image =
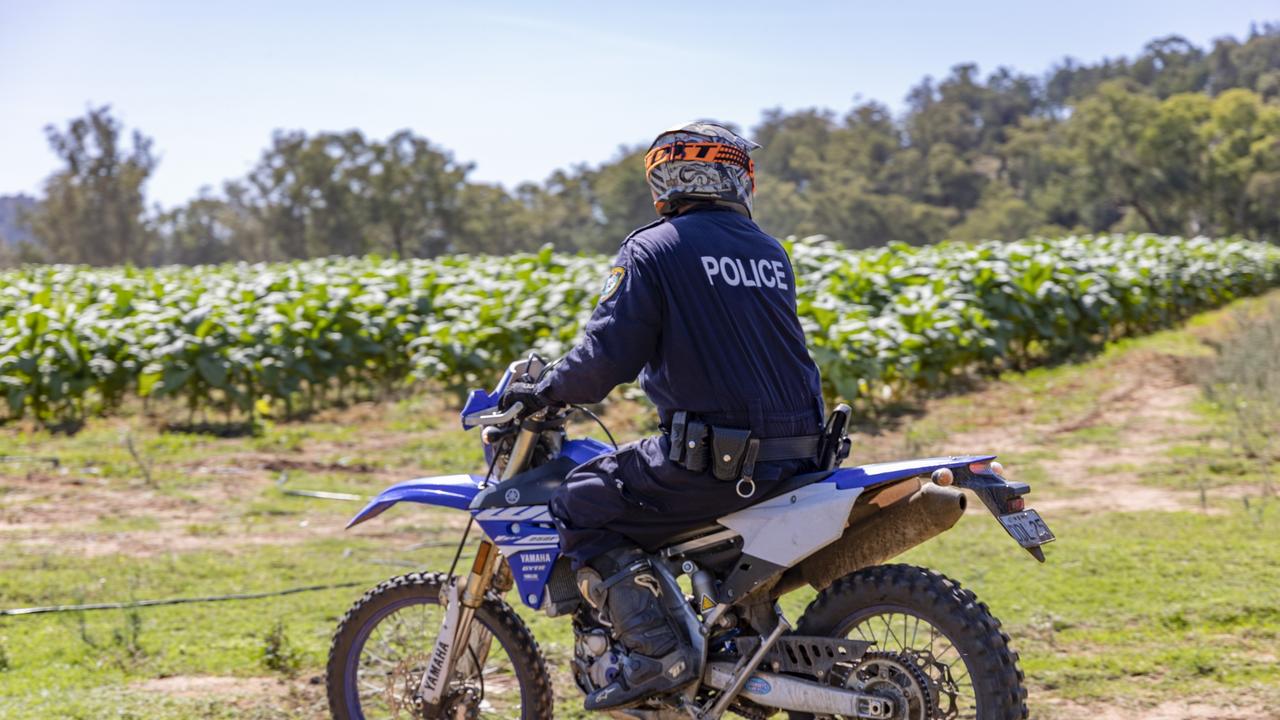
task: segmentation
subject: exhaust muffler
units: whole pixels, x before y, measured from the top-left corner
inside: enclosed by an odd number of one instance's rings
[[[797,712],[860,718],[890,718],[893,713],[893,705],[889,699],[821,684],[787,675],[758,671],[750,676],[738,696],[768,707]],[[734,678],[734,666],[732,662],[709,662],[703,680],[707,686],[720,690],[727,688]]]
[[[862,568],[880,564],[952,528],[964,513],[967,502],[965,494],[954,488],[912,480],[890,486],[868,496],[867,502],[859,501],[852,509],[848,526],[840,538],[807,558],[786,572],[775,587],[774,594],[779,595],[807,583],[818,590],[823,590],[837,579]]]

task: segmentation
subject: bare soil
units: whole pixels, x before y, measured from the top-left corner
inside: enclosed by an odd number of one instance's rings
[[[375,468],[365,463],[345,464],[330,461],[332,448],[318,444],[293,451],[239,453],[180,466],[184,474],[199,480],[188,489],[158,489],[140,480],[105,479],[70,467],[56,472],[34,472],[21,476],[0,477],[0,542],[10,546],[36,550],[51,548],[92,557],[121,553],[136,557],[207,550],[235,553],[266,545],[290,545],[330,536],[361,506],[359,502],[315,500],[301,512],[280,517],[258,517],[246,522],[245,509],[280,488],[306,488],[306,480],[281,485],[282,472],[298,471],[353,475],[370,488],[380,488],[422,474],[415,468]],[[402,528],[414,521],[411,514],[398,514],[357,532],[368,537],[403,537]]]
[[[128,690],[150,695],[163,695],[175,698],[209,701],[235,708],[243,717],[279,717],[282,711],[291,717],[324,718],[329,716],[321,678],[202,676],[178,675],[146,680],[131,684]]]
[[[1146,705],[1124,702],[1100,704],[1088,704],[1065,701],[1049,701],[1042,704],[1045,714],[1042,720],[1273,720],[1279,716],[1275,710],[1262,705],[1253,704],[1228,697],[1218,698],[1209,698],[1193,701],[1170,701]]]
[[[1095,514],[1111,512],[1172,511],[1192,510],[1213,513],[1219,511],[1203,503],[1199,492],[1144,484],[1139,473],[1168,461],[1169,448],[1203,443],[1201,425],[1192,408],[1201,391],[1188,379],[1184,359],[1147,351],[1129,353],[1108,365],[1108,384],[1081,413],[1050,423],[1035,420],[1043,405],[1083,391],[1079,386],[1056,387],[1045,395],[1032,395],[1001,381],[961,398],[965,412],[956,412],[957,398],[945,398],[928,404],[922,417],[956,415],[956,429],[928,445],[926,451],[939,454],[997,453],[1008,458],[1022,456],[1050,458],[1043,463],[1056,477],[1070,477],[1070,481],[1033,485],[1033,502],[1037,509],[1055,514]],[[912,424],[878,437],[859,437],[854,446],[856,454],[860,447],[877,456],[913,454],[906,436]],[[1234,497],[1256,492],[1256,488],[1240,486],[1214,489],[1214,497]],[[1019,480],[1017,465],[1006,465],[1006,475]]]

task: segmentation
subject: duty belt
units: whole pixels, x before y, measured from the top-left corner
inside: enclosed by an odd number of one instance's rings
[[[709,465],[713,476],[722,481],[737,481],[736,490],[741,497],[750,497],[755,491],[753,476],[756,463],[816,458],[822,437],[818,434],[768,438],[752,438],[750,430],[712,425],[702,422],[685,411],[675,411],[669,433],[670,446],[669,459],[693,472],[705,472]]]

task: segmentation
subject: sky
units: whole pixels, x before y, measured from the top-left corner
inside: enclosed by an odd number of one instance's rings
[[[336,2],[40,0],[0,0],[0,194],[38,194],[43,180],[59,166],[42,131],[50,122],[61,126],[93,106],[108,104],[123,123],[152,137],[162,160],[147,188],[150,199],[170,208],[248,172],[276,130],[337,131],[356,128],[377,139],[407,127],[475,165],[471,179],[506,184],[542,180],[557,168],[608,161],[625,145],[644,143],[670,125],[696,118],[717,118],[750,130],[768,107],[849,109],[856,99],[881,101],[898,111],[908,90],[925,76],[942,77],[958,62],[977,62],[984,74],[1002,64],[1037,75],[1068,55],[1086,62],[1137,54],[1150,39],[1177,33],[1202,46],[1222,35],[1245,36],[1251,23],[1280,20],[1277,0],[1127,2],[1123,0],[918,2],[809,1],[693,3],[537,2]]]

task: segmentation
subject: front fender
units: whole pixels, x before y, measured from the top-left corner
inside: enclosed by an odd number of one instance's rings
[[[466,511],[476,495],[483,480],[482,476],[465,474],[419,478],[402,482],[388,488],[375,497],[371,502],[349,521],[346,527],[350,528],[377,516],[395,504],[401,502],[410,502],[447,507]]]

